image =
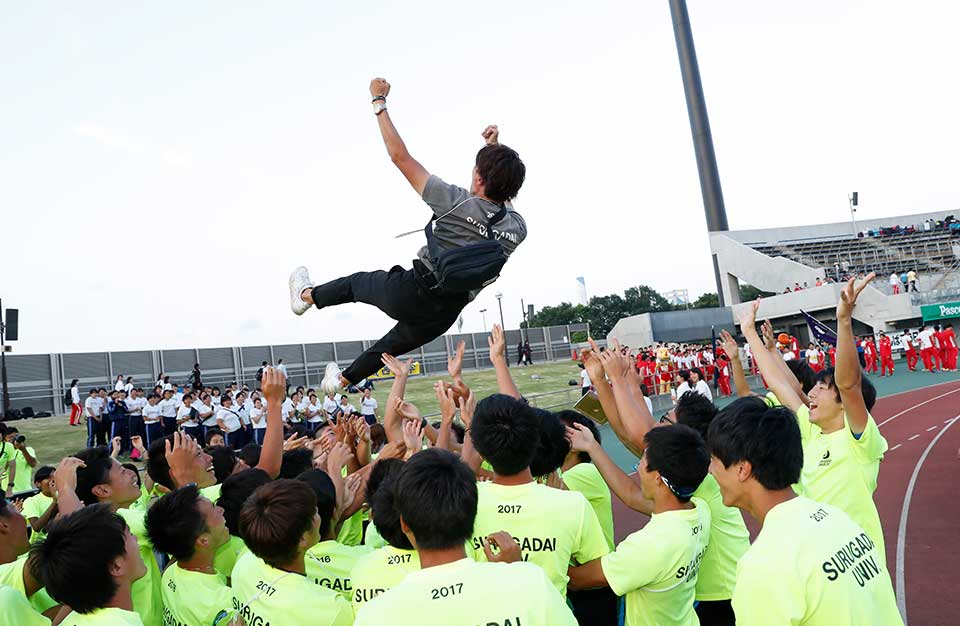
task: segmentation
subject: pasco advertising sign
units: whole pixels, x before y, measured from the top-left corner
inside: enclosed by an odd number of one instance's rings
[[[943,319],[960,317],[960,302],[950,302],[948,303],[929,305],[925,305],[921,306],[921,311],[923,322],[935,321]]]

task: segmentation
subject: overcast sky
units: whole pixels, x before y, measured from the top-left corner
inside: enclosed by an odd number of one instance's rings
[[[272,344],[379,337],[393,322],[369,306],[351,305],[294,318],[288,309],[286,280],[293,266],[306,264],[317,282],[359,270],[409,266],[423,236],[394,239],[395,234],[422,226],[430,214],[386,156],[369,103],[368,81],[379,74],[391,81],[390,111],[411,152],[431,172],[466,187],[483,126],[499,123],[502,141],[520,152],[529,174],[516,204],[530,231],[498,282],[464,311],[464,331],[478,331],[498,317],[494,292],[502,291],[507,326],[517,327],[523,300],[540,307],[576,299],[576,276],[585,276],[589,295],[603,295],[643,283],[662,291],[688,288],[692,297],[714,290],[702,204],[667,0],[640,2],[297,2],[7,3],[0,26],[0,207],[0,299],[22,315],[17,353]],[[848,220],[846,194],[860,191],[862,219],[960,207],[957,179],[959,5],[953,2],[813,1],[803,3],[688,0],[731,229],[771,227]]]

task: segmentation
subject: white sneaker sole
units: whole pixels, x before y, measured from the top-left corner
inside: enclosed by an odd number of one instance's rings
[[[292,311],[295,315],[300,316],[312,306],[301,298],[302,291],[313,286],[310,280],[306,267],[300,266],[295,269],[290,275],[288,283],[290,296],[290,306]]]
[[[331,361],[326,367],[324,377],[321,383],[321,387],[325,394],[336,394],[341,388],[341,371],[337,364]]]

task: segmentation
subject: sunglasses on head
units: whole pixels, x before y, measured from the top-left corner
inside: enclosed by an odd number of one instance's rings
[[[675,421],[669,417],[671,411],[668,411],[661,416],[658,421],[661,424],[668,424],[672,425],[675,424]]]

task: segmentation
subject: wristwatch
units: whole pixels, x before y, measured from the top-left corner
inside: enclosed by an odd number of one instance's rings
[[[373,110],[375,115],[379,116],[382,112],[387,110],[387,107],[384,101],[375,101],[373,104]]]

